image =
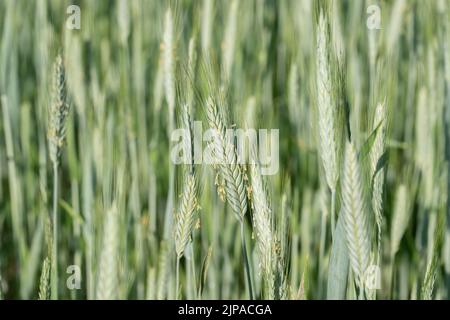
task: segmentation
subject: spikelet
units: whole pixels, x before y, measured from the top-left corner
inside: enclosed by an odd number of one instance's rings
[[[444,238],[446,225],[445,218],[445,214],[441,213],[438,213],[437,229],[434,234],[434,239],[433,244],[432,255],[427,264],[426,272],[424,278],[421,289],[421,299],[426,300],[431,300],[433,297],[433,293],[439,265],[442,247],[443,242]]]
[[[104,223],[102,245],[100,256],[99,265],[96,296],[97,300],[113,300],[118,298],[117,291],[118,293],[118,276],[119,278],[118,270],[119,230],[117,206],[113,204],[106,214]]]
[[[178,259],[182,257],[185,249],[190,240],[195,218],[195,212],[198,207],[198,203],[196,195],[197,189],[197,183],[194,168],[194,157],[193,153],[194,137],[189,107],[190,103],[189,102],[181,105],[181,120],[183,127],[188,133],[184,138],[184,156],[187,157],[186,162],[188,164],[185,169],[184,176],[183,192],[181,196],[179,211],[176,216],[175,239],[175,248]],[[192,100],[191,92],[186,92],[186,100]],[[193,62],[191,60],[196,58],[191,57],[192,53],[190,55],[190,66]],[[190,46],[190,51],[194,51],[191,48],[193,45],[191,41]]]
[[[196,195],[196,177],[192,174],[188,174],[185,179],[183,194],[182,193],[180,208],[177,217],[175,239],[175,245],[177,257],[180,258],[183,256],[186,247],[190,240],[191,233],[193,228],[195,217],[195,212],[198,206]]]
[[[275,258],[273,254],[274,247],[274,238],[272,224],[272,210],[268,202],[268,198],[258,164],[251,164],[250,169],[252,197],[253,219],[254,228],[256,235],[260,264],[267,292],[267,299],[273,299],[275,291],[274,284],[274,278],[272,264]]]
[[[53,92],[53,101],[48,112],[49,117],[48,128],[49,154],[52,163],[57,164],[59,161],[61,148],[63,145],[66,133],[66,121],[70,108],[70,107],[67,101],[67,96],[65,76],[65,69],[63,63],[62,57],[58,55],[55,62],[54,67]]]
[[[321,11],[319,17],[317,32],[316,78],[317,92],[318,121],[320,142],[319,140],[319,150],[323,165],[328,186],[333,191],[335,190],[338,178],[338,159],[337,155],[338,151],[336,127],[337,112],[332,93],[332,76],[330,62],[330,54],[331,49],[329,45],[330,42],[329,27],[325,14]]]
[[[50,278],[51,277],[50,272],[51,267],[50,258],[46,257],[43,262],[40,280],[39,289],[39,300],[49,300],[51,295]]]
[[[371,178],[373,182],[372,197],[372,207],[374,211],[377,228],[377,241],[378,259],[381,254],[381,237],[383,217],[383,203],[382,199],[383,195],[384,173],[384,169],[382,167],[377,173],[377,166],[385,151],[386,127],[386,108],[384,103],[379,103],[376,108],[373,124],[374,129],[378,127],[378,130],[373,144],[370,153]]]
[[[370,240],[368,228],[368,224],[364,201],[360,169],[356,152],[352,143],[347,142],[345,153],[341,192],[342,194],[342,212],[344,219],[344,223],[351,266],[356,276],[360,289],[363,285],[364,275],[369,265],[370,253]]]
[[[45,239],[47,247],[47,256],[51,258],[53,242],[52,233],[52,221],[49,215],[45,220],[45,227],[44,231]]]
[[[437,261],[434,258],[427,266],[427,268],[424,280],[421,289],[421,294],[420,296],[422,300],[432,300],[434,287],[436,278]]]
[[[219,111],[217,104],[211,97],[208,97],[206,103],[206,112],[209,125],[215,131],[214,144],[214,155],[215,159],[220,165],[221,175],[225,182],[226,198],[230,205],[238,220],[242,221],[247,209],[247,204],[246,187],[240,165],[238,164],[236,151],[232,141],[227,140],[225,123],[222,115]]]

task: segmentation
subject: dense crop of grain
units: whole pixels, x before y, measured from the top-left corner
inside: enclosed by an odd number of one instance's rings
[[[351,1],[347,0],[214,0],[130,1],[0,0],[0,299],[450,299],[450,2],[446,0]]]

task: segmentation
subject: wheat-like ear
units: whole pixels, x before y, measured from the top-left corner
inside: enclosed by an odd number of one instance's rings
[[[330,34],[329,25],[325,13],[321,10],[319,16],[317,31],[316,77],[318,118],[319,132],[319,150],[323,165],[328,186],[334,193],[338,178],[338,150],[336,125],[337,113],[335,102],[333,98],[332,75],[330,63],[331,49],[330,44]]]
[[[197,186],[196,185],[196,178],[193,170],[188,173],[186,172],[183,192],[181,197],[181,201],[179,211],[176,216],[175,243],[175,249],[177,257],[176,266],[176,298],[179,299],[179,268],[180,260],[191,238],[192,231],[194,224],[195,212],[198,206],[197,202],[196,193]]]
[[[375,214],[375,218],[377,226],[377,259],[379,259],[381,255],[381,238],[383,215],[383,203],[382,199],[384,179],[384,168],[379,169],[378,167],[385,151],[386,127],[386,108],[384,103],[379,103],[376,108],[373,124],[373,129],[377,128],[377,133],[370,152],[370,161],[371,173],[370,175],[373,182],[372,195],[372,206]]]
[[[61,148],[63,145],[66,133],[66,119],[70,110],[70,106],[67,101],[67,95],[65,75],[65,69],[61,55],[58,55],[55,61],[54,68],[53,91],[53,100],[48,111],[49,118],[48,127],[49,155],[51,160],[54,164],[59,162],[60,152]]]
[[[268,201],[268,196],[265,189],[263,181],[258,163],[249,165],[250,169],[252,198],[253,216],[253,221],[258,248],[258,252],[266,293],[267,299],[274,299],[275,293],[275,280],[274,276],[273,263],[275,259],[274,254],[274,237],[272,225],[272,210]]]
[[[195,212],[198,206],[196,195],[196,191],[197,187],[196,179],[194,174],[187,174],[185,179],[183,192],[181,197],[181,201],[179,211],[177,215],[176,229],[175,240],[175,245],[177,257],[180,258],[183,256],[185,248],[189,242],[194,223],[195,217]]]
[[[119,235],[118,212],[116,204],[113,204],[111,208],[107,212],[104,218],[103,236],[99,264],[96,295],[97,300],[113,300],[118,298],[118,265]]]
[[[240,224],[241,239],[241,243],[244,260],[244,265],[246,272],[249,297],[252,300],[254,296],[249,262],[247,253],[244,229],[244,217],[247,211],[247,199],[246,186],[241,167],[238,163],[236,149],[233,143],[233,137],[227,137],[226,130],[226,124],[223,118],[223,115],[218,108],[218,103],[213,98],[208,97],[206,103],[206,113],[209,125],[214,130],[214,156],[219,164],[221,175],[225,182],[225,190],[227,200]],[[219,95],[220,101],[220,107],[226,110],[226,108],[223,97]]]
[[[184,170],[183,192],[182,193],[178,212],[176,216],[175,241],[175,247],[178,260],[183,256],[184,251],[189,241],[193,227],[194,221],[194,215],[198,205],[196,191],[197,193],[197,183],[194,165],[194,157],[193,153],[194,137],[192,126],[190,108],[190,104],[186,103],[181,105],[180,115],[182,126],[185,131],[183,151],[187,164]],[[185,99],[189,99],[189,97],[185,97]]]
[[[56,58],[54,65],[53,92],[53,100],[49,107],[48,114],[48,130],[49,152],[49,156],[53,166],[53,210],[52,214],[53,232],[52,256],[51,260],[52,264],[52,297],[56,299],[58,295],[58,208],[58,167],[61,149],[63,145],[66,133],[66,122],[68,114],[70,110],[70,106],[67,101],[67,96],[65,76],[65,70],[62,57],[59,54]]]
[[[226,126],[223,117],[218,108],[217,102],[210,97],[206,100],[206,112],[209,125],[214,131],[214,156],[219,164],[222,177],[225,181],[225,188],[227,200],[239,221],[242,221],[244,216],[247,211],[247,205],[246,188],[241,168],[238,162],[235,146],[226,135]]]
[[[50,260],[47,256],[43,262],[40,280],[39,289],[39,300],[49,300],[50,298],[51,293],[50,282],[50,274],[51,264]]]
[[[432,255],[427,264],[426,272],[423,281],[421,289],[421,299],[426,300],[431,300],[433,297],[433,292],[437,275],[437,271],[439,266],[439,261],[443,243],[445,237],[446,219],[444,213],[438,212],[437,222],[437,226],[434,235],[433,248]]]
[[[345,150],[345,157],[342,178],[342,213],[344,217],[344,223],[351,266],[356,276],[357,282],[363,293],[364,275],[369,265],[370,253],[370,241],[367,216],[364,202],[363,187],[361,179],[361,174],[356,152],[352,143],[348,141]]]
[[[265,299],[285,299],[289,294],[286,286],[285,261],[286,247],[287,237],[285,233],[287,232],[287,216],[285,207],[282,209],[281,218],[274,220],[269,193],[262,175],[260,164],[255,149],[251,151],[252,162],[249,166],[251,186],[251,191],[252,215],[258,250],[259,259],[264,283],[264,289]]]

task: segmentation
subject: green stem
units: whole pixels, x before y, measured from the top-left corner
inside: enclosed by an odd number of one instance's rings
[[[363,283],[361,279],[361,283],[361,284],[359,288],[359,295],[358,300],[365,300],[365,294],[364,296],[365,289],[364,285],[362,283]]]
[[[241,236],[242,244],[242,248],[245,266],[245,269],[247,278],[250,301],[254,299],[254,297],[253,289],[252,285],[250,269],[247,253],[245,237],[244,232],[244,224],[242,220],[240,222]]]
[[[53,166],[53,178],[54,176],[53,185],[53,207],[52,220],[53,234],[52,239],[53,237],[52,246],[52,274],[51,278],[52,286],[52,299],[57,300],[58,298],[58,263],[57,259],[58,255],[58,226],[57,213],[58,191],[58,163],[54,161]]]
[[[325,258],[325,245],[327,237],[326,238],[327,228],[327,217],[325,213],[323,213],[321,219],[321,226],[320,230],[321,230],[320,234],[319,251],[319,266],[324,266],[323,262]],[[322,283],[323,274],[325,273],[319,271],[318,275],[319,283]],[[320,286],[319,289],[319,294],[321,294],[322,286]]]
[[[194,292],[194,293],[197,292],[197,287],[195,267],[194,252],[193,248],[191,248],[191,265],[193,276]],[[194,295],[195,297],[195,294]]]
[[[377,223],[377,262],[377,266],[380,266],[381,253],[381,234],[382,230],[381,229],[381,224],[379,223]]]
[[[176,294],[175,298],[176,300],[179,299],[179,271],[180,257],[177,256],[176,265]]]
[[[336,221],[335,214],[335,197],[336,193],[334,189],[332,190],[331,191],[331,232],[332,238],[334,237],[335,225],[335,219]]]

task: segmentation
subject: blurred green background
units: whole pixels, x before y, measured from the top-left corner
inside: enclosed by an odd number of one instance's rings
[[[48,109],[52,101],[53,63],[58,52],[64,57],[70,114],[67,119],[67,138],[61,155],[58,209],[58,239],[59,299],[95,299],[101,284],[100,260],[105,247],[105,217],[113,205],[118,209],[117,232],[112,235],[115,251],[106,253],[117,266],[106,275],[115,291],[107,298],[128,299],[177,299],[173,226],[168,218],[177,211],[182,190],[182,168],[170,163],[170,133],[179,122],[181,98],[192,93],[192,118],[207,127],[202,96],[209,94],[202,66],[207,58],[213,66],[208,76],[227,86],[230,126],[256,128],[279,129],[280,167],[276,175],[266,177],[274,216],[284,217],[285,297],[293,299],[326,299],[331,246],[330,197],[319,155],[316,75],[317,1],[308,0],[208,0],[196,1],[114,0],[93,1],[0,0],[0,257],[0,297],[8,299],[38,299],[43,262],[47,255],[46,230],[52,206],[52,168],[48,155],[47,127]],[[360,149],[372,131],[372,119],[377,103],[385,103],[387,110],[386,156],[380,269],[382,286],[375,294],[380,299],[418,299],[432,277],[432,299],[450,298],[450,240],[448,188],[450,121],[450,2],[446,0],[338,1],[325,2],[331,34],[328,53],[339,58],[344,85],[338,103],[345,106],[353,143]],[[198,167],[198,209],[190,243],[180,263],[180,297],[191,299],[248,299],[237,222],[228,205],[220,199],[214,167],[203,165]],[[246,216],[245,233],[256,298],[264,295],[251,212]],[[172,111],[165,61],[172,54],[173,80],[177,93]],[[171,52],[165,51],[164,36],[168,9],[172,14],[173,39]],[[69,290],[66,282],[74,273],[66,270],[71,264],[80,267],[80,289]],[[75,14],[66,10],[72,3],[80,8],[80,30],[66,27]],[[344,298],[358,297],[351,276]]]

